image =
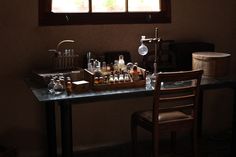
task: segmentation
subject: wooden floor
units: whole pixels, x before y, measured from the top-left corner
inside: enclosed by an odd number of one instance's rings
[[[230,146],[231,134],[230,130],[225,132],[217,135],[207,137],[199,138],[198,151],[198,157],[229,157],[230,155]],[[131,145],[129,144],[123,144],[125,145],[121,145],[113,147],[109,147],[97,150],[92,151],[80,152],[75,154],[74,157],[131,157]],[[190,138],[188,137],[181,137],[179,138],[178,139],[175,157],[191,157],[192,155],[191,156]],[[147,141],[139,143],[138,157],[151,157],[151,141]],[[160,151],[160,157],[171,157],[170,148],[169,140],[165,139],[160,142],[161,153]]]

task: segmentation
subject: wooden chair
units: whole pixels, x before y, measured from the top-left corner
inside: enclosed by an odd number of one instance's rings
[[[194,71],[168,72],[164,73],[159,73],[156,79],[155,89],[153,97],[153,109],[145,111],[139,111],[132,114],[131,123],[131,129],[133,156],[134,157],[137,155],[137,127],[139,126],[151,132],[152,133],[153,147],[153,157],[159,157],[159,146],[160,132],[171,132],[171,140],[172,148],[174,148],[176,139],[176,132],[185,129],[191,130],[192,140],[193,156],[197,155],[196,154],[196,142],[197,135],[196,131],[197,121],[197,109],[199,88],[202,74],[204,72],[201,70],[196,70]]]

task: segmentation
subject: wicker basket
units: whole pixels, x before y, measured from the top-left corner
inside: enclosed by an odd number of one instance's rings
[[[203,76],[214,78],[220,78],[227,77],[229,73],[230,60],[230,56],[232,55],[226,53],[212,52],[196,52],[192,53],[192,68],[193,70],[200,69],[204,70]]]

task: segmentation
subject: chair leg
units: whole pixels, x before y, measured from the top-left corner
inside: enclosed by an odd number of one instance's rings
[[[154,134],[155,130],[152,135],[153,137],[153,142],[152,140],[153,144],[153,157],[159,157],[159,133],[155,132],[157,133],[155,133]]]
[[[138,150],[137,145],[137,123],[134,115],[132,115],[131,120],[131,133],[132,147],[132,157],[137,157],[137,148]]]
[[[173,131],[171,133],[171,150],[173,157],[176,153],[176,133],[177,132]]]

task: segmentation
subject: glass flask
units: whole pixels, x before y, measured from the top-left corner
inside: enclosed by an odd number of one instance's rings
[[[141,44],[138,49],[138,53],[143,56],[147,54],[148,53],[148,49],[147,46],[142,43]]]

